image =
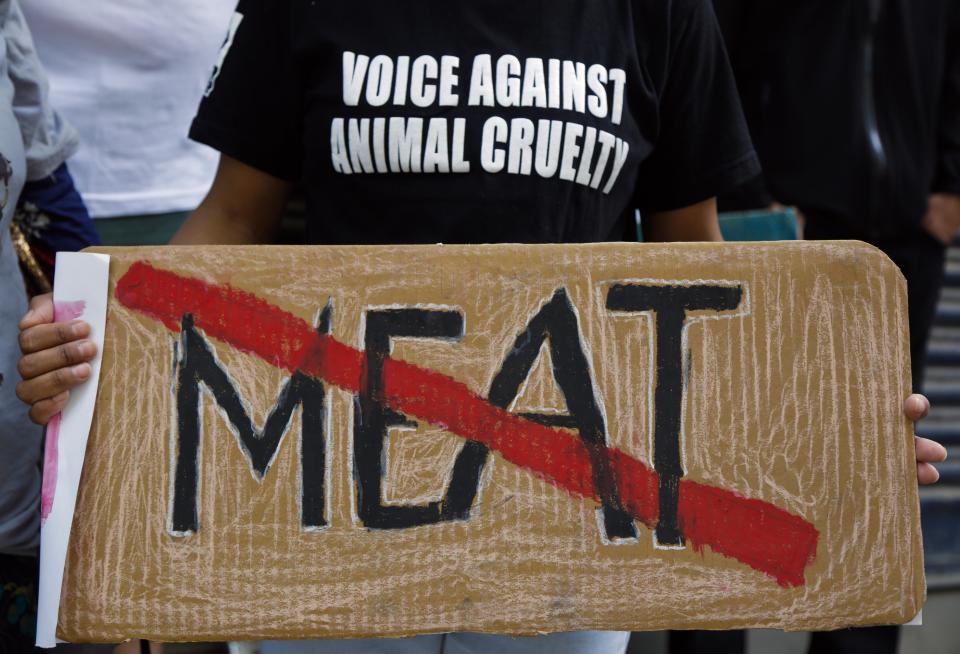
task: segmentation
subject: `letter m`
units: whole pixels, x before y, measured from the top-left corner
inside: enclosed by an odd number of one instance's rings
[[[176,446],[172,506],[169,529],[174,536],[186,536],[199,529],[198,488],[202,434],[201,383],[219,407],[246,458],[257,481],[262,481],[274,460],[297,405],[301,407],[301,521],[304,529],[316,529],[326,526],[324,501],[325,449],[324,427],[325,391],[320,381],[296,371],[284,385],[262,428],[258,430],[233,382],[219,362],[206,338],[196,329],[192,315],[182,317],[181,351],[176,366]],[[325,333],[329,329],[330,308],[329,304],[321,314],[318,331]]]

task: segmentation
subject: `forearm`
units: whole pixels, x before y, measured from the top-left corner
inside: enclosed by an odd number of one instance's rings
[[[171,245],[228,244],[253,244],[269,242],[272,234],[266,233],[230,211],[225,207],[204,201],[183,224],[170,241]]]
[[[278,228],[291,186],[289,182],[271,176],[226,156],[222,156],[213,185],[204,200],[172,238],[171,245],[221,244],[255,244],[271,242]]]
[[[703,202],[675,210],[653,213],[643,217],[643,230],[645,240],[651,242],[699,241],[723,241],[719,226],[716,199],[712,198]]]

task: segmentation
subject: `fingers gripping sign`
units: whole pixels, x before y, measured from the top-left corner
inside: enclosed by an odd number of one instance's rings
[[[97,353],[96,344],[89,339],[91,329],[89,324],[74,317],[84,310],[77,303],[66,303],[56,311],[52,294],[45,294],[32,299],[28,313],[21,319],[19,343],[23,356],[18,363],[18,370],[22,378],[16,389],[17,395],[20,399],[31,406],[29,416],[34,422],[44,425],[67,404],[70,390],[90,377],[91,371],[90,362]]]
[[[938,442],[915,435],[917,466],[917,477],[919,485],[927,485],[935,483],[939,480],[939,473],[936,467],[932,464],[944,461],[947,457],[947,450]],[[908,397],[904,403],[904,412],[908,419],[915,422],[920,420],[928,415],[930,410],[930,402],[924,395],[915,394]]]

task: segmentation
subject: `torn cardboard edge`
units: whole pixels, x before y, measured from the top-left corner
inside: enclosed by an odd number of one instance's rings
[[[97,344],[97,353],[91,364],[91,375],[87,382],[72,390],[68,403],[47,427],[44,460],[44,475],[41,496],[41,530],[40,571],[36,646],[46,648],[54,648],[58,641],[56,635],[62,582],[81,473],[98,389],[108,300],[109,256],[102,254],[61,252],[57,254],[54,290],[55,320],[83,319],[91,325],[90,340]]]

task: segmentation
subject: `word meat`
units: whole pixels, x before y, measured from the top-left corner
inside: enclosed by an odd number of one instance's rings
[[[698,550],[705,546],[773,577],[784,587],[804,584],[804,570],[815,554],[818,532],[811,524],[768,503],[742,498],[735,493],[684,479],[679,435],[682,410],[682,336],[689,312],[730,312],[742,305],[742,287],[705,282],[664,284],[624,281],[607,287],[605,303],[608,312],[654,316],[656,361],[654,470],[607,443],[602,402],[594,385],[575,306],[564,288],[557,289],[535,312],[500,365],[484,399],[453,378],[389,357],[391,338],[460,340],[466,323],[458,310],[415,307],[367,310],[362,352],[337,341],[329,334],[335,311],[329,303],[314,327],[250,294],[135,263],[117,283],[117,300],[181,333],[175,382],[178,449],[174,464],[171,534],[184,536],[199,530],[198,497],[201,385],[221,408],[258,480],[266,477],[295,409],[301,406],[302,526],[309,532],[325,526],[325,384],[332,384],[355,394],[353,470],[358,520],[369,529],[407,529],[440,522],[468,520],[477,497],[480,475],[492,452],[575,495],[592,499],[601,504],[604,538],[625,540],[637,537],[636,520],[653,529],[660,546],[681,547],[688,542]],[[443,498],[423,505],[384,505],[380,499],[384,440],[391,426],[407,424],[411,418],[438,425],[465,438]],[[229,375],[212,351],[211,337],[292,372],[262,429],[257,429]],[[545,344],[549,347],[554,377],[568,407],[569,415],[514,414],[508,411]]]

